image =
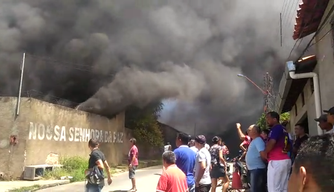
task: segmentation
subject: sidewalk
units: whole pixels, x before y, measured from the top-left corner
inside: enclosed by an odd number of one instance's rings
[[[0,181],[0,192],[9,192],[13,190],[20,192],[22,192],[35,191],[39,189],[43,189],[53,187],[60,185],[68,184],[71,182],[68,180],[44,180],[30,181],[20,180],[18,181]],[[140,170],[147,168],[146,169],[154,168],[156,165],[160,166],[161,162],[162,161],[154,160],[143,160],[145,161],[140,161],[140,164],[138,168]],[[116,173],[112,173],[113,177],[126,173],[126,167],[124,167],[123,170],[117,170],[120,171]],[[24,190],[21,189],[24,188]]]
[[[29,181],[25,181],[19,180],[21,181],[0,181],[0,192],[6,192],[17,189],[24,188],[24,187],[27,188],[27,191],[32,190],[33,188],[37,189],[53,187],[55,186],[62,185],[70,183],[70,181],[68,180],[47,180]]]

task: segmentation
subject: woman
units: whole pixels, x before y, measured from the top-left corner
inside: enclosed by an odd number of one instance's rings
[[[243,150],[243,154],[242,155],[239,159],[240,162],[245,156],[247,152],[248,146],[250,145],[251,139],[248,135],[247,129],[244,134],[244,141],[240,144],[240,148]]]
[[[217,180],[221,178],[223,183],[222,186],[222,191],[225,192],[227,191],[229,184],[229,180],[227,176],[227,163],[224,158],[223,153],[223,147],[221,146],[222,140],[219,136],[214,136],[212,140],[213,145],[211,147],[209,151],[210,151],[211,157],[211,171],[212,187],[211,191],[216,191],[217,185]]]

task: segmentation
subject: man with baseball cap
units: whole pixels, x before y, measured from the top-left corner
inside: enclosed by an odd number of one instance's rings
[[[195,192],[209,192],[211,188],[210,166],[211,162],[211,155],[207,149],[206,148],[205,149],[206,139],[204,135],[198,135],[195,139],[195,145],[198,150],[197,157],[196,155],[195,170]]]
[[[324,133],[334,133],[334,128],[333,130],[332,124],[327,121],[327,116],[328,115],[324,114],[319,117],[314,120],[319,123],[319,127],[324,131],[326,132]]]
[[[327,122],[331,124],[332,126],[332,132],[330,133],[334,133],[333,129],[334,131],[334,107],[332,107],[328,110],[324,110],[325,113],[327,113]]]

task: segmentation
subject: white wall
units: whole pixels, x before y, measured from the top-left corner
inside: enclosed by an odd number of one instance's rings
[[[317,65],[314,70],[319,76],[319,83],[320,87],[321,101],[322,109],[328,109],[334,105],[334,97],[332,93],[334,93],[334,61],[333,63],[334,50],[333,31],[328,33],[331,29],[331,22],[334,21],[333,12],[325,25],[316,37],[314,42],[316,47]],[[295,105],[290,112],[291,120],[292,132],[294,132],[294,125],[300,121],[304,113],[307,111],[308,117],[309,131],[310,135],[317,135],[317,123],[313,120],[316,118],[314,97],[311,91],[310,79],[304,88],[305,104],[303,107],[302,104],[301,94],[298,98],[296,102],[297,108],[297,116],[295,113]],[[334,4],[334,0],[330,0],[328,4],[327,8],[322,19],[323,21]]]
[[[333,42],[333,31],[326,34],[331,28],[331,21],[333,21],[333,12],[327,22],[328,22],[321,31],[320,31],[315,40],[316,44],[316,55],[318,59],[317,70],[320,77],[320,89],[321,93],[322,109],[327,109],[334,106],[334,98],[332,93],[334,93],[334,72],[333,53],[334,55],[333,47],[334,43]],[[330,0],[322,20],[324,20],[328,13],[330,9],[334,4],[334,0]]]

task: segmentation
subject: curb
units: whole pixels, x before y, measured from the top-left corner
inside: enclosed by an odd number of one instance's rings
[[[64,180],[64,182],[53,183],[51,184],[40,185],[40,187],[39,188],[35,190],[31,190],[32,192],[35,191],[42,189],[44,189],[58,186],[68,184],[70,183],[70,180]]]
[[[54,183],[46,184],[35,184],[39,186],[34,189],[33,189],[25,191],[26,192],[34,192],[43,189],[45,189],[62,185],[70,184],[71,183],[70,180],[61,180],[59,181]],[[138,171],[148,169],[154,167],[158,167],[162,166],[161,163],[151,162],[146,162],[144,167],[142,167],[138,168]],[[124,171],[112,174],[112,177],[115,177],[124,174],[128,173],[127,170],[124,170]],[[30,186],[24,186],[26,187],[15,188],[17,189],[11,189],[7,191],[10,192],[11,192],[22,189],[23,188],[30,187]],[[77,181],[80,182],[85,182],[83,181]],[[78,182],[73,182],[76,183]]]
[[[70,183],[70,180],[61,180],[53,183],[45,184],[39,184],[28,186],[24,186],[17,188],[15,188],[7,190],[7,192],[11,192],[20,190],[24,190],[22,189],[25,188],[33,187],[35,188],[33,189],[27,190],[24,192],[32,192],[42,189],[44,189],[58,186],[68,184]],[[37,187],[34,187],[35,185]]]

